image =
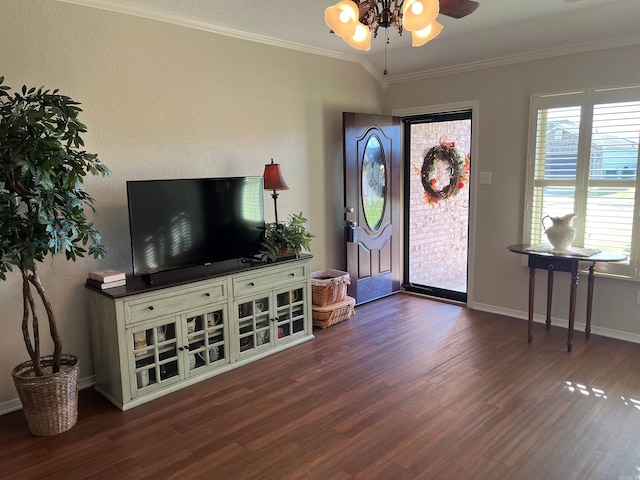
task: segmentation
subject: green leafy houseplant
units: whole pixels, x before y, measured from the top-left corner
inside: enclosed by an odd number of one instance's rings
[[[10,95],[8,86],[3,85],[4,77],[0,77],[0,280],[6,280],[6,275],[15,265],[22,276],[23,309],[22,324],[23,339],[30,358],[31,376],[40,377],[58,373],[61,367],[62,345],[53,309],[39,276],[37,265],[49,255],[64,253],[67,260],[73,261],[88,254],[100,259],[106,255],[106,249],[101,243],[101,235],[88,220],[85,214],[85,206],[94,211],[94,200],[83,188],[84,177],[88,174],[107,176],[109,171],[96,156],[81,149],[85,145],[80,135],[87,131],[86,126],[78,120],[79,104],[70,98],[48,90],[23,87],[21,91]],[[42,302],[48,323],[48,329],[54,344],[53,354],[45,369],[40,347],[40,334],[36,298]]]
[[[307,220],[301,213],[289,215],[288,220],[283,223],[270,223],[265,225],[265,237],[262,244],[261,255],[262,262],[272,262],[279,258],[289,256],[298,256],[302,250],[310,251],[310,244],[311,240],[314,236],[306,229],[305,224]]]

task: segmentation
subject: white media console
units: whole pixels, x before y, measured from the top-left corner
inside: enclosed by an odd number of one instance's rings
[[[103,290],[88,285],[96,383],[95,388],[121,410],[126,410],[203,380],[309,340],[313,338],[311,302],[310,255],[269,264],[247,264],[236,261],[192,271],[187,275],[183,272],[162,278],[149,285],[138,279],[129,279],[126,286]]]

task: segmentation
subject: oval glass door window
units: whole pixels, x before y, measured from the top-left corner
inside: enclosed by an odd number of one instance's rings
[[[364,214],[367,223],[370,229],[376,231],[379,227],[383,216],[386,200],[386,164],[380,140],[377,136],[372,135],[367,142],[364,153],[362,164],[362,187],[361,191]]]

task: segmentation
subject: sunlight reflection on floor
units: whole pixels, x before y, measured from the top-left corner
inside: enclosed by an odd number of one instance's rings
[[[587,386],[583,384],[569,381],[564,381],[564,389],[570,392],[576,392],[586,396],[590,396],[592,395],[597,398],[608,399],[605,391],[597,387],[591,386]],[[631,397],[619,396],[624,405],[633,407],[640,411],[640,400]]]

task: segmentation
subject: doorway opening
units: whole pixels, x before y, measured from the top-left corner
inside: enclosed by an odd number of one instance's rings
[[[422,115],[404,118],[404,179],[404,276],[403,289],[409,291],[467,303],[469,235],[470,167],[472,111],[467,110],[459,112]]]

